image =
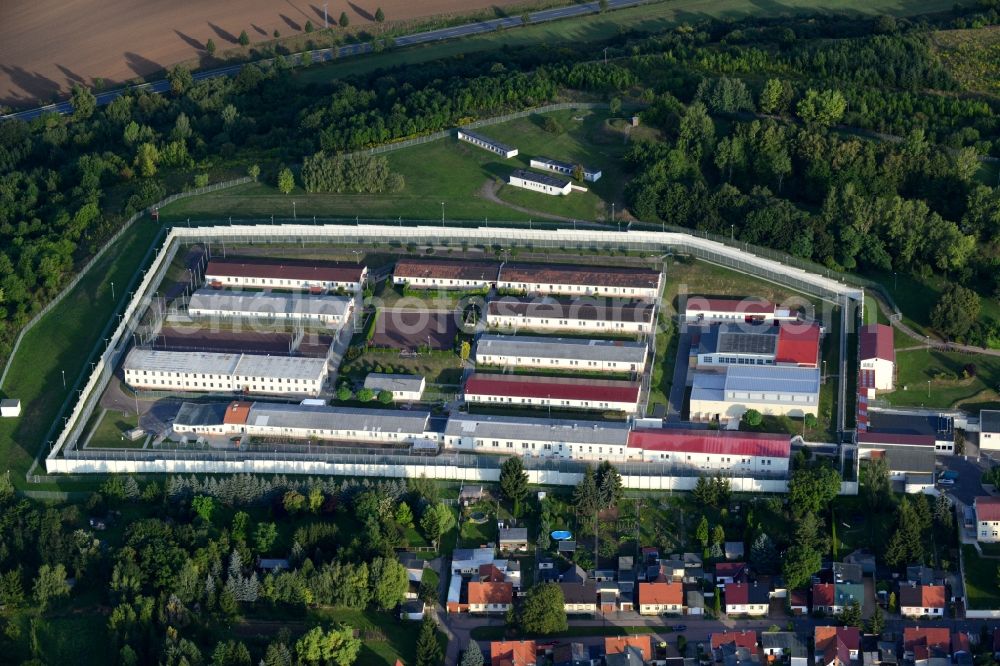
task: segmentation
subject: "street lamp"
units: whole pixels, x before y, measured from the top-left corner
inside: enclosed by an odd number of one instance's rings
[[[115,300],[115,296],[114,283],[112,280],[110,283],[111,288],[112,298],[113,302]]]
[[[296,208],[296,203],[293,199],[292,203],[293,207],[293,219],[297,219]]]
[[[442,226],[445,226],[445,214],[444,210],[445,202],[443,201],[442,200],[441,205],[442,217],[441,215]]]
[[[65,369],[61,370],[62,378],[62,382],[64,390],[66,389]]]

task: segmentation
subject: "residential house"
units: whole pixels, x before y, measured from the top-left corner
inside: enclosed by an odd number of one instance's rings
[[[814,630],[814,657],[815,663],[821,666],[849,666],[860,658],[861,637],[860,632],[856,627],[817,626]]]
[[[807,666],[808,658],[808,648],[795,632],[788,632],[782,631],[776,632],[768,631],[762,633],[760,641],[762,649],[766,657],[773,658],[774,661],[781,661],[791,666]]]
[[[916,564],[906,566],[906,581],[912,585],[933,585],[935,582],[935,577],[933,569],[922,564]]]
[[[498,539],[499,551],[508,553],[525,551],[528,550],[528,532],[527,528],[503,528],[499,530]]]
[[[682,583],[674,581],[666,582],[643,582],[638,584],[639,610],[641,615],[676,614],[684,613],[684,591]]]
[[[747,568],[745,563],[741,562],[720,562],[715,565],[715,581],[717,586],[733,583],[741,583],[747,581]]]
[[[704,616],[705,611],[705,600],[704,595],[700,590],[692,589],[685,592],[685,599],[686,611],[688,615]]]
[[[730,631],[710,634],[710,643],[713,654],[717,661],[723,661],[723,649],[728,647],[746,651],[748,659],[751,654],[756,654],[758,646],[758,636],[756,631],[750,630],[745,630],[741,631]]]
[[[564,574],[559,585],[562,590],[564,599],[564,608],[567,614],[597,613],[597,585],[595,581],[589,579],[583,569],[577,565],[574,566]]]
[[[799,589],[789,591],[788,596],[790,612],[794,615],[803,615],[809,612],[808,591]]]
[[[550,657],[553,666],[592,666],[597,662],[591,657],[586,645],[580,642],[573,642],[571,643],[563,643],[556,645],[552,648]]]
[[[400,605],[400,611],[399,615],[401,620],[422,621],[424,616],[425,608],[425,602],[415,599],[406,601]]]
[[[874,554],[864,550],[859,549],[852,552],[844,558],[844,563],[850,564],[854,564],[860,567],[863,575],[874,575],[876,570],[876,559]]]
[[[623,652],[605,656],[605,666],[644,666],[644,662],[638,649],[631,647]]]
[[[860,565],[844,562],[834,562],[832,565],[833,583],[854,583],[859,584],[863,582],[863,572]]]
[[[975,498],[973,506],[975,513],[977,540],[982,543],[992,543],[1000,541],[1000,497],[993,497],[981,496]]]
[[[495,582],[469,581],[468,586],[468,609],[470,613],[505,613],[511,608],[513,601],[513,587],[510,583],[502,582]]]
[[[947,603],[945,586],[939,585],[915,585],[905,584],[900,586],[899,595],[899,606],[901,615],[905,617],[916,618],[926,617],[935,618],[943,617]]]
[[[537,666],[537,645],[535,641],[493,641],[490,645],[490,652],[491,666]]]
[[[634,610],[635,590],[635,581],[620,581],[617,582],[618,587],[617,602],[619,611],[625,611],[629,612]]]
[[[415,553],[401,552],[397,554],[398,561],[407,569],[408,589],[404,596],[408,600],[417,599],[419,594],[419,588],[422,578],[426,560],[416,557]]]
[[[812,592],[812,612],[821,612],[829,614],[840,614],[849,605],[856,603],[863,607],[864,601],[864,588],[863,584],[847,583],[818,583],[813,585]]]
[[[652,638],[648,635],[634,635],[622,637],[605,637],[605,655],[619,654],[633,650],[638,651],[644,663],[653,659],[653,653]]]
[[[947,664],[951,662],[951,641],[952,637],[950,629],[946,627],[905,627],[903,631],[903,656],[905,660],[919,666],[929,665],[940,660]]]
[[[484,564],[491,564],[494,560],[494,551],[492,547],[485,546],[473,549],[457,549],[453,551],[451,569],[451,573],[466,574],[470,574],[478,572],[480,566]]]
[[[482,485],[463,485],[460,490],[459,501],[463,506],[468,506],[481,500],[484,496],[484,490]]]
[[[729,615],[745,615],[761,617],[768,615],[769,605],[769,591],[767,587],[758,585],[754,583],[730,583],[725,585],[725,612]]]

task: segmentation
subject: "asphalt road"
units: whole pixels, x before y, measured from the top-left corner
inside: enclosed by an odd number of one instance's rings
[[[399,37],[394,40],[396,47],[417,45],[488,33],[523,25],[522,17],[506,17],[417,33]],[[535,12],[528,15],[528,23],[533,24],[580,16],[599,12],[599,2],[589,2]],[[313,62],[324,62],[373,52],[374,48],[372,41],[329,49],[322,49],[309,52]],[[169,91],[170,85],[166,79],[94,94],[99,107],[105,105],[129,91],[143,91],[160,94]],[[0,116],[0,120],[17,119],[28,121],[47,113],[67,114],[73,112],[69,100],[57,103]],[[195,81],[238,74],[245,64],[238,64],[219,68],[200,71],[192,74]],[[608,9],[618,9],[643,4],[650,0],[608,0]],[[297,63],[302,54],[295,54],[287,59]],[[269,64],[272,59],[256,61],[260,64]]]

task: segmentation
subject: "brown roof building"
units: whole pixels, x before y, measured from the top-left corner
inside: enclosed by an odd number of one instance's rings
[[[394,283],[417,283],[421,286],[467,286],[459,283],[473,282],[491,283],[496,281],[500,265],[495,262],[459,261],[432,259],[399,259],[396,264],[393,274]]]
[[[661,276],[659,272],[651,269],[641,268],[562,265],[548,264],[509,264],[502,265],[497,288],[531,292],[573,294],[600,294],[650,298],[658,297]]]

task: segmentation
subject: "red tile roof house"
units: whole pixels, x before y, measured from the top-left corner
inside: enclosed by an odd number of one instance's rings
[[[938,585],[918,585],[902,584],[899,591],[899,605],[901,615],[905,617],[918,618],[925,617],[936,618],[943,617],[947,604],[945,587]]]
[[[710,634],[710,641],[712,650],[716,650],[724,645],[731,644],[738,648],[744,648],[753,653],[757,650],[758,636],[756,631],[750,630],[744,630],[742,631],[733,631],[714,633]]]
[[[518,407],[528,406],[591,410],[614,411],[633,413],[637,410],[640,390],[639,384],[631,381],[532,376],[474,373],[467,379],[464,390],[464,401],[471,403]]]
[[[535,641],[493,641],[490,645],[491,666],[537,666],[537,646]]]
[[[643,615],[674,614],[682,614],[684,609],[684,594],[683,583],[671,581],[669,582],[653,582],[639,583],[638,590],[639,613]]]
[[[855,602],[864,607],[864,589],[862,584],[850,583],[822,583],[813,585],[812,592],[812,612],[820,612],[833,615],[841,613],[845,608]]]
[[[727,615],[743,615],[759,617],[767,616],[769,609],[769,590],[765,586],[760,586],[755,583],[730,583],[725,586],[725,611]]]
[[[976,534],[978,542],[989,543],[1000,541],[1000,497],[981,496],[975,498],[974,503],[976,526]]]
[[[644,636],[605,637],[605,654],[618,654],[626,652],[627,648],[631,647],[637,649],[641,652],[644,662],[648,662],[653,658],[652,643],[652,638],[648,635]]]
[[[859,369],[863,372],[867,371],[871,373],[874,379],[873,386],[876,390],[893,391],[895,379],[895,366],[894,333],[890,326],[879,324],[872,324],[862,327],[859,333]]]
[[[513,599],[513,587],[511,583],[503,582],[468,582],[468,609],[470,613],[504,613],[511,608]]]
[[[792,614],[797,615],[803,615],[809,612],[808,594],[807,590],[792,590],[788,593],[789,601],[789,607]]]
[[[905,627],[903,634],[903,647],[904,659],[911,660],[915,664],[926,663],[930,658],[938,657],[951,659],[951,634],[948,627]]]
[[[715,565],[715,580],[717,587],[725,584],[746,582],[747,576],[746,564],[742,562],[720,562]]]
[[[817,626],[814,630],[814,661],[822,666],[849,666],[852,661],[856,661],[859,657],[860,644],[861,640],[860,631],[854,627]]]

